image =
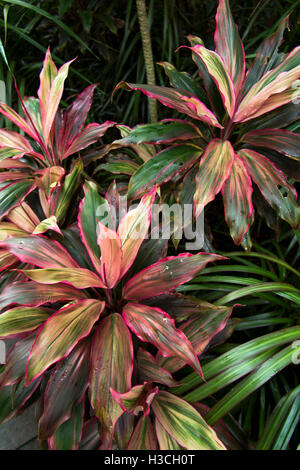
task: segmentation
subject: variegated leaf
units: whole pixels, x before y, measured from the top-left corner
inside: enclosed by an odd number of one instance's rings
[[[217,86],[221,96],[225,108],[229,116],[232,117],[235,111],[236,97],[234,86],[232,79],[226,70],[225,65],[221,57],[215,52],[205,48],[205,47],[199,44],[189,48],[194,53],[200,57],[204,64],[208,72],[214,81]],[[181,47],[187,47],[186,45]]]
[[[49,366],[67,356],[81,339],[87,336],[90,332],[94,324],[98,319],[105,306],[104,302],[92,299],[80,300],[75,303],[62,308],[50,317],[41,329],[32,348],[28,361],[26,373],[26,383],[28,384],[43,373]]]
[[[208,124],[221,128],[223,128],[215,116],[198,98],[186,96],[171,88],[152,85],[133,84],[125,82],[120,82],[115,89],[125,88],[127,90],[139,90],[151,98],[156,99],[164,105],[187,115],[195,119],[200,120]]]
[[[229,0],[220,0],[216,16],[216,26],[215,37],[216,51],[223,60],[226,69],[234,84],[236,95],[238,95],[245,76],[245,57],[243,45],[239,35],[238,28],[234,22],[230,8]]]
[[[63,268],[59,269],[53,268],[48,268],[45,269],[22,270],[22,272],[32,280],[38,283],[52,285],[52,284],[65,283],[69,284],[79,289],[84,289],[92,287],[104,288],[106,287],[102,280],[94,273],[88,269],[80,268]]]
[[[124,298],[131,300],[139,300],[155,296],[174,289],[180,285],[187,282],[204,269],[207,263],[219,260],[224,258],[219,255],[204,253],[200,253],[193,255],[189,253],[183,253],[176,256],[171,256],[159,261],[139,272],[124,285]]]
[[[284,174],[266,157],[252,150],[244,149],[238,152],[251,177],[258,186],[264,197],[274,210],[277,211],[281,218],[287,221],[292,227],[297,228],[300,223],[300,208],[297,203],[297,194],[295,190],[288,182]],[[282,193],[279,189],[282,188]]]
[[[157,447],[156,440],[152,424],[149,416],[142,416],[138,421],[133,432],[128,445],[127,450],[156,450]]]
[[[184,334],[176,328],[174,320],[165,312],[160,309],[151,307],[145,305],[129,302],[123,309],[123,316],[130,329],[143,341],[149,342],[155,345],[163,355],[170,356],[175,356],[181,358],[194,368],[198,373],[202,374],[199,362],[194,352],[191,344]]]
[[[222,189],[222,193],[224,201],[225,211],[225,218],[230,230],[230,233],[236,245],[239,245],[249,227],[249,220],[253,212],[252,195],[252,184],[250,176],[247,169],[239,157],[236,156],[233,163],[230,175],[226,181]]]
[[[137,416],[142,411],[145,417],[150,413],[150,409],[151,403],[153,399],[158,392],[158,387],[154,387],[151,382],[146,382],[142,385],[138,385],[131,388],[128,392],[122,393],[117,392],[111,388],[111,393],[115,401],[117,402],[124,412],[128,413],[132,413]]]
[[[33,330],[42,325],[49,317],[53,312],[52,310],[44,308],[39,308],[27,307],[21,306],[23,307],[16,307],[6,311],[0,315],[0,338],[11,338],[20,336],[20,335]]]
[[[34,265],[43,268],[78,268],[77,264],[65,249],[56,241],[48,239],[43,236],[30,236],[23,238],[10,238],[0,242],[0,247],[5,249],[20,259],[20,261]]]
[[[143,196],[137,207],[127,212],[121,220],[117,231],[122,243],[122,249],[123,255],[120,273],[120,277],[124,276],[133,263],[141,245],[147,233],[150,224],[152,207],[156,193],[156,186],[151,192]]]
[[[207,146],[201,159],[198,172],[196,176],[196,191],[194,195],[194,210],[195,216],[198,216],[206,205],[214,199],[216,195],[222,188],[230,174],[234,158],[234,149],[229,141],[223,141],[219,139],[213,139]]]
[[[121,269],[123,256],[122,246],[122,242],[118,234],[104,225],[98,222],[98,236],[97,241],[101,251],[101,262],[100,273],[105,285],[110,288],[113,288],[118,281],[120,276]]]
[[[293,158],[300,161],[300,135],[296,133],[281,129],[263,129],[247,132],[241,139],[241,141],[254,146],[259,147],[269,148]]]
[[[161,391],[155,398],[152,403],[152,408],[158,421],[168,434],[182,446],[187,449],[192,450],[226,450],[226,448],[217,436],[213,429],[204,421],[199,412],[184,400],[165,391]]]
[[[60,426],[72,416],[72,411],[75,404],[81,401],[88,386],[89,376],[90,348],[90,341],[84,341],[79,343],[67,357],[58,363],[52,372],[48,381],[44,394],[44,400],[43,413],[39,420],[39,439],[46,439],[53,435]]]
[[[131,385],[131,378],[133,366],[133,348],[131,336],[122,318],[118,313],[113,313],[101,321],[94,335],[92,346],[92,353],[90,375],[90,390],[91,402],[97,417],[100,421],[102,426],[102,437],[104,446],[109,447],[111,442],[116,422],[123,412],[119,405],[114,400],[110,391],[111,388],[116,391],[122,393],[130,389]]]

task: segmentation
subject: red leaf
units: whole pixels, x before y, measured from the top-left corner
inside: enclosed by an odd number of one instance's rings
[[[194,352],[191,344],[184,334],[176,328],[174,320],[165,312],[160,309],[129,302],[123,309],[123,316],[130,329],[143,341],[149,342],[153,344],[160,350],[163,355],[170,356],[175,356],[181,358],[193,367],[198,373],[202,374],[199,362]]]
[[[174,289],[180,285],[187,282],[204,269],[207,263],[225,258],[221,256],[213,254],[204,253],[200,253],[193,255],[189,253],[182,253],[181,255],[168,257],[146,268],[138,273],[125,284],[124,289],[124,297],[129,300],[139,300],[155,296]]]

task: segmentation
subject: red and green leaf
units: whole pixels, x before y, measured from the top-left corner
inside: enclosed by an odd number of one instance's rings
[[[285,220],[293,227],[298,228],[300,221],[300,208],[297,203],[297,195],[295,190],[288,182],[284,174],[266,157],[252,150],[244,149],[238,152],[251,177],[257,185],[264,197],[274,210],[277,211],[281,218]],[[279,191],[281,187],[283,192]]]
[[[17,342],[9,353],[6,360],[5,370],[0,376],[0,388],[4,386],[10,385],[14,384],[24,377],[28,358],[31,348],[36,336],[36,332],[32,334],[28,335]]]
[[[259,147],[269,148],[276,151],[284,154],[295,159],[300,160],[300,135],[286,130],[280,129],[262,129],[248,132],[242,137],[241,141],[254,146]]]
[[[177,175],[186,170],[202,155],[202,149],[195,145],[187,144],[183,144],[170,147],[161,151],[150,160],[144,163],[131,178],[128,190],[128,197],[135,199],[149,190],[153,188],[156,184],[159,185],[165,183],[173,178]]]
[[[17,258],[13,255],[7,251],[3,250],[0,250],[0,272],[3,271],[17,262],[18,262],[18,258]]]
[[[200,57],[206,68],[208,72],[214,81],[217,86],[221,96],[225,109],[231,118],[235,112],[236,96],[232,79],[226,70],[225,65],[221,57],[215,52],[205,48],[203,45],[199,44],[189,48],[194,53]],[[180,46],[183,47],[188,47],[186,46]]]
[[[101,251],[101,262],[100,273],[105,285],[109,288],[113,288],[120,278],[120,274],[122,265],[123,254],[122,247],[122,242],[118,234],[104,225],[98,222],[98,236],[97,241]]]
[[[215,39],[216,51],[223,60],[226,69],[234,84],[236,95],[238,95],[245,76],[245,57],[243,45],[239,35],[238,29],[233,19],[229,4],[229,0],[220,0],[216,16],[216,24]]]
[[[56,431],[48,440],[49,450],[75,450],[78,448],[82,433],[84,420],[84,404],[83,402],[76,405],[73,410],[71,417],[66,421],[64,421],[61,425]]]
[[[159,446],[160,450],[182,450],[183,448],[184,447],[180,446],[176,440],[172,438],[172,436],[161,426],[160,422],[156,419],[155,420],[155,424],[156,436],[159,443]]]
[[[133,84],[125,82],[120,82],[115,89],[115,91],[118,89],[123,88],[127,90],[140,90],[146,95],[151,98],[156,99],[164,105],[187,115],[195,119],[200,120],[208,124],[221,128],[223,128],[215,116],[198,98],[186,96],[172,88],[153,85],[149,85]]]
[[[39,308],[27,307],[21,306],[23,307],[16,307],[6,311],[0,315],[0,339],[17,337],[25,333],[32,331],[40,326],[48,319],[52,312],[52,310],[44,308]]]
[[[115,125],[115,123],[110,121],[106,121],[102,124],[92,123],[87,125],[80,133],[76,136],[71,144],[62,157],[65,158],[83,149],[96,142],[104,135],[107,130]]]
[[[159,383],[170,387],[178,385],[178,381],[174,380],[170,372],[160,366],[155,358],[147,351],[139,347],[137,357],[139,376],[140,380],[144,382],[144,381],[149,382],[149,381]]]
[[[46,439],[53,435],[58,428],[65,422],[71,418],[74,406],[81,401],[88,386],[89,376],[90,348],[90,341],[81,341],[66,358],[59,362],[52,372],[46,387],[44,395],[44,404],[43,413],[39,421],[39,439]]]
[[[142,416],[138,421],[131,437],[128,445],[127,450],[156,450],[157,447],[155,435],[151,421],[149,416]]]
[[[247,169],[240,158],[236,156],[232,166],[231,172],[222,189],[225,211],[225,218],[230,230],[230,233],[234,241],[238,246],[249,228],[249,222],[253,211],[252,196],[252,184],[250,176]]]
[[[20,261],[34,265],[43,268],[54,268],[58,269],[63,268],[78,268],[78,265],[61,244],[53,240],[48,239],[43,236],[29,236],[24,238],[10,238],[0,242],[0,246],[19,258]]]
[[[101,220],[100,215],[104,216],[110,213],[109,207],[105,199],[98,194],[97,186],[91,182],[86,182],[84,186],[85,196],[81,202],[79,208],[78,224],[82,241],[97,272],[101,273],[100,250],[97,240],[97,226],[98,220]]]
[[[14,304],[31,307],[29,306],[36,307],[48,303],[54,303],[58,301],[65,300],[83,299],[87,297],[83,292],[71,286],[63,284],[57,284],[54,290],[51,286],[39,284],[32,281],[24,282],[19,281],[10,284],[2,291],[0,301],[0,310]]]
[[[227,450],[217,436],[214,430],[206,423],[197,410],[184,400],[165,391],[160,391],[152,403],[152,408],[158,421],[165,431],[183,447],[190,450]]]
[[[64,113],[62,125],[59,133],[58,140],[58,155],[61,161],[64,159],[68,149],[79,132],[81,131],[92,103],[94,91],[97,85],[94,84],[87,87],[83,92],[79,94],[76,98]]]
[[[10,210],[21,204],[27,195],[34,190],[35,184],[33,179],[28,178],[27,180],[14,182],[12,181],[8,181],[0,184],[0,219],[6,215],[7,215]],[[11,176],[13,179],[13,171]]]
[[[26,373],[26,382],[27,384],[39,376],[51,365],[67,356],[81,339],[87,336],[90,332],[94,324],[98,319],[105,306],[104,302],[92,299],[80,300],[59,310],[48,319],[41,329],[32,348],[28,361]]]
[[[91,355],[90,382],[90,390],[91,402],[97,417],[100,421],[102,426],[102,437],[105,447],[109,447],[113,434],[116,422],[123,412],[119,405],[114,400],[110,391],[111,388],[119,393],[123,393],[129,390],[131,386],[131,380],[133,365],[133,348],[131,336],[122,318],[118,313],[114,313],[102,320],[99,325],[96,331],[93,339]]]
[[[234,158],[234,149],[229,141],[222,141],[219,139],[213,139],[207,146],[201,159],[198,172],[196,176],[196,191],[194,195],[194,207],[195,215],[198,216],[206,205],[213,200],[222,188],[230,174]]]
[[[152,207],[156,193],[156,186],[151,192],[143,196],[137,207],[127,212],[121,220],[117,232],[122,244],[122,250],[123,254],[120,273],[120,277],[123,277],[133,263],[136,257],[140,247],[147,234],[150,224]]]
[[[176,328],[174,320],[165,312],[160,309],[130,302],[123,309],[123,316],[129,328],[143,341],[149,342],[155,345],[163,355],[179,357],[194,368],[198,373],[202,374],[199,362],[195,354],[191,344],[184,334]]]
[[[174,289],[180,285],[189,281],[205,268],[207,263],[223,259],[223,257],[218,255],[205,253],[200,253],[193,255],[189,253],[183,253],[176,256],[170,256],[146,268],[138,273],[125,284],[124,289],[124,298],[131,300],[139,300],[155,296]]]
[[[87,269],[81,268],[63,268],[59,269],[53,268],[48,268],[45,269],[22,270],[23,273],[32,280],[38,283],[51,285],[61,283],[66,283],[71,285],[79,289],[84,289],[92,287],[104,288],[106,287],[102,280],[93,272]]]
[[[292,52],[288,54],[284,61],[275,68],[269,71],[256,83],[252,86],[242,101],[234,117],[234,122],[242,122],[254,117],[256,111],[264,107],[263,103],[273,95],[277,95],[282,92],[288,91],[299,77],[300,69],[300,46],[297,46]],[[285,104],[287,101],[283,102],[278,102],[278,106]]]

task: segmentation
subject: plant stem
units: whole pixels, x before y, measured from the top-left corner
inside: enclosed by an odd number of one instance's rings
[[[148,85],[155,85],[155,71],[153,59],[151,40],[147,13],[145,0],[136,0],[137,11],[139,23],[142,42],[143,48],[143,52],[145,63],[146,70],[147,80]],[[157,101],[153,99],[149,98],[149,110],[151,124],[157,122]]]

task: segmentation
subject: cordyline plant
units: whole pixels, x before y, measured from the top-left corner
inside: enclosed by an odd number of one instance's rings
[[[4,103],[0,103],[0,112],[29,136],[29,140],[17,132],[0,129],[0,169],[4,169],[0,174],[0,218],[4,217],[12,209],[20,204],[28,194],[37,188],[41,205],[46,218],[55,216],[59,224],[63,222],[67,213],[68,205],[78,186],[82,165],[80,161],[72,162],[70,174],[66,174],[66,169],[70,167],[70,163],[67,159],[100,139],[109,127],[113,127],[114,123],[107,121],[102,124],[92,123],[84,126],[92,101],[93,95],[96,85],[91,85],[78,95],[70,106],[63,112],[59,107],[64,88],[64,83],[68,74],[69,66],[73,61],[67,62],[57,70],[48,48],[40,75],[40,85],[37,93],[39,98],[32,97],[21,99],[20,95],[24,118]]]
[[[227,427],[212,429],[203,418],[200,403],[193,406],[170,392],[169,388],[179,384],[170,374],[189,365],[202,377],[202,373],[198,358],[216,334],[223,330],[231,313],[231,307],[216,306],[175,292],[176,287],[190,280],[210,263],[223,258],[219,255],[204,253],[193,254],[187,253],[166,257],[166,242],[147,238],[156,188],[142,197],[139,204],[118,218],[114,210],[118,193],[113,185],[109,190],[105,199],[100,196],[94,183],[88,182],[84,186],[85,196],[80,205],[78,223],[70,229],[72,233],[64,243],[38,235],[15,236],[11,234],[2,235],[1,247],[26,265],[18,269],[19,280],[6,286],[0,297],[0,338],[18,338],[17,343],[9,353],[4,370],[0,376],[0,416],[2,420],[8,419],[37,397],[41,396],[37,413],[40,441],[47,441],[50,449],[100,448],[139,449],[172,449],[177,448],[200,449],[225,449],[226,438],[219,438]]]
[[[195,217],[221,191],[224,202],[226,220],[235,243],[250,247],[249,228],[253,220],[252,181],[257,186],[263,197],[282,219],[296,229],[300,225],[300,209],[297,203],[297,194],[282,170],[284,170],[295,179],[299,178],[300,136],[284,128],[299,118],[300,76],[300,46],[288,54],[278,52],[288,20],[284,19],[274,33],[264,41],[247,71],[243,45],[231,13],[228,0],[220,0],[216,16],[215,51],[207,49],[199,37],[188,36],[191,46],[187,47],[192,53],[192,57],[198,68],[203,87],[186,73],[177,71],[172,65],[166,62],[161,63],[170,79],[171,87],[145,85],[122,82],[115,89],[140,90],[149,97],[159,100],[162,104],[187,115],[195,123],[174,119],[165,120],[158,124],[138,126],[130,134],[118,142],[125,144],[149,143],[162,144],[174,142],[140,167],[130,179],[128,197],[137,198],[154,186],[184,176],[183,184],[190,186],[194,184],[194,209]]]

